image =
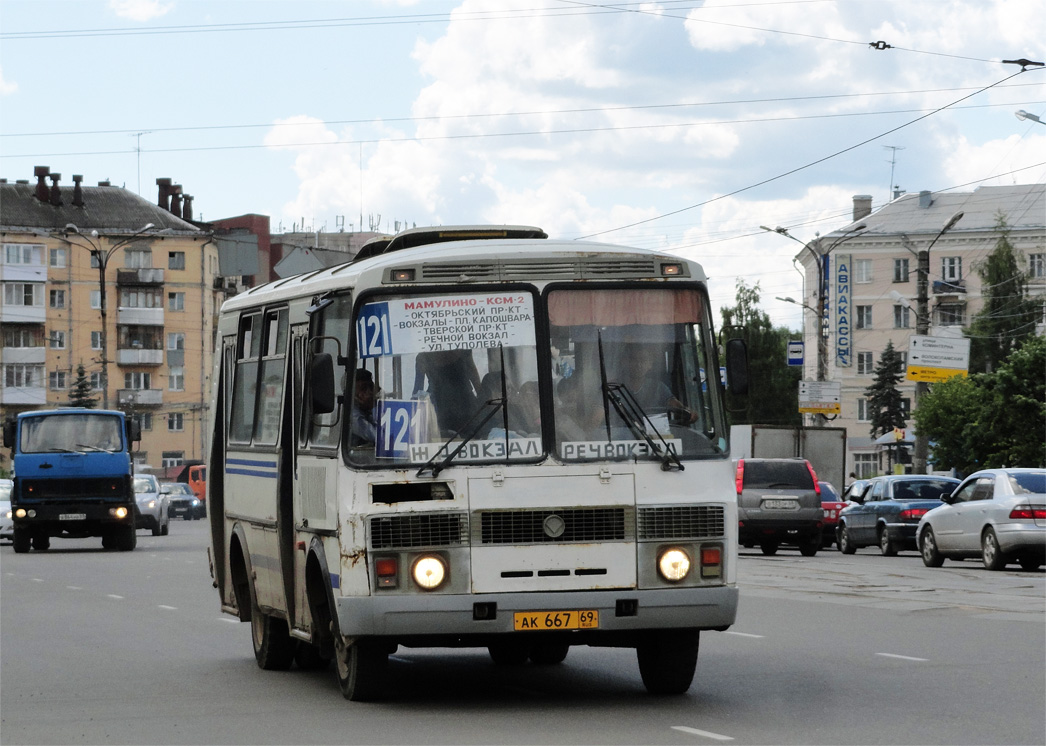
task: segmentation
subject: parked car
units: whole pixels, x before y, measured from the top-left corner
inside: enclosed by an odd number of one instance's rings
[[[931,511],[922,517],[917,528],[917,540],[924,564],[929,567],[941,567],[945,558],[957,559],[980,556],[985,567],[990,570],[1002,570],[1007,564],[1018,562],[1024,570],[1036,570],[1046,562],[1046,469],[984,469],[971,475],[943,500],[946,504]]]
[[[824,515],[824,524],[822,532],[822,548],[830,548],[835,540],[835,530],[838,523],[840,512],[845,508],[847,504],[832,484],[828,482],[820,481],[821,503]]]
[[[14,535],[11,502],[11,494],[13,490],[13,481],[9,479],[0,479],[0,540],[13,541]]]
[[[859,479],[849,484],[845,489],[842,495],[842,500],[847,503],[856,502],[856,498],[861,496],[870,483],[869,479]]]
[[[765,555],[774,555],[781,544],[798,546],[802,556],[814,556],[821,546],[823,522],[820,488],[813,467],[806,459],[746,459],[738,459],[736,475],[739,527],[739,543],[749,546],[758,544]]]
[[[916,529],[922,516],[929,511],[942,505],[941,496],[949,494],[959,483],[958,479],[925,475],[891,475],[872,478],[861,494],[852,496],[855,503],[842,510],[836,531],[839,550],[845,554],[853,554],[859,547],[878,545],[883,556],[891,556],[903,549],[916,550]]]
[[[177,482],[166,482],[160,484],[160,492],[168,497],[168,515],[173,518],[182,517],[186,520],[196,520],[205,516],[205,507],[188,484]]]
[[[150,528],[154,536],[169,534],[169,521],[168,500],[166,496],[160,493],[160,487],[155,475],[140,475],[134,477],[134,488],[136,503],[136,529]]]

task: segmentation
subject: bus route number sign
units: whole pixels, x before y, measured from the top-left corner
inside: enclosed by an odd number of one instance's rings
[[[595,629],[599,627],[599,610],[560,610],[554,611],[520,612],[514,613],[514,631],[536,631],[582,629]]]
[[[376,457],[407,458],[411,446],[425,441],[427,430],[427,411],[420,401],[414,400],[397,400],[387,399],[378,401],[378,412]]]

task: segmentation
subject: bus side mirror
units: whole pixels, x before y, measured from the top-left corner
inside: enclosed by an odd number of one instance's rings
[[[744,395],[748,393],[749,384],[748,379],[748,370],[747,347],[743,339],[739,338],[734,338],[727,341],[725,350],[727,381],[730,393],[736,395]]]
[[[11,419],[4,422],[3,427],[3,444],[9,448],[13,449],[15,445],[15,440],[16,420]]]
[[[141,430],[140,425],[138,422],[131,420],[127,420],[125,423],[126,436],[129,444],[141,441]]]
[[[309,371],[309,385],[311,393],[311,405],[313,414],[327,414],[334,411],[336,402],[333,359],[330,353],[317,353],[312,358]]]

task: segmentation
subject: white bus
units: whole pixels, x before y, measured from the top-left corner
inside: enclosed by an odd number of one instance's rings
[[[342,695],[354,701],[380,698],[390,655],[400,647],[486,647],[495,664],[557,664],[573,645],[635,647],[642,680],[650,693],[685,693],[694,676],[701,630],[725,630],[734,622],[738,600],[736,499],[718,355],[704,273],[698,264],[653,251],[548,238],[541,229],[516,226],[414,229],[367,244],[352,262],[250,289],[223,304],[218,331],[207,500],[212,532],[211,572],[225,612],[251,622],[256,662],[264,669],[335,667]],[[733,339],[725,348],[728,379],[739,394],[747,386],[743,344]]]

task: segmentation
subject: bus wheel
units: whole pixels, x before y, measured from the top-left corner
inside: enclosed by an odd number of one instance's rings
[[[566,657],[569,651],[569,645],[565,644],[551,644],[542,644],[533,646],[530,650],[529,655],[530,659],[534,664],[543,665],[551,665],[561,663]]]
[[[684,630],[649,633],[646,639],[637,646],[637,656],[642,679],[648,693],[660,695],[683,694],[689,689],[695,673],[699,647],[699,631]]]
[[[523,664],[527,659],[530,652],[528,648],[519,644],[509,643],[501,643],[488,646],[488,652],[493,662],[497,665],[504,665],[513,666]]]
[[[388,650],[374,640],[358,639],[351,644],[346,644],[345,639],[341,634],[337,634],[335,642],[336,652],[336,669],[339,686],[344,698],[353,701],[374,701],[382,695],[388,660]]]
[[[127,526],[120,530],[115,539],[115,545],[118,550],[123,551],[131,551],[135,549],[137,542],[137,533],[135,527],[133,526]]]
[[[252,586],[252,610],[251,617],[252,641],[257,663],[263,670],[288,670],[293,660],[296,645],[290,636],[286,622],[282,619],[264,613],[257,607]]]
[[[15,527],[13,531],[13,547],[15,553],[28,553],[31,546],[31,535],[27,529],[23,528]]]
[[[50,545],[50,537],[45,534],[37,534],[32,539],[32,545],[34,550],[41,551],[49,549]]]

